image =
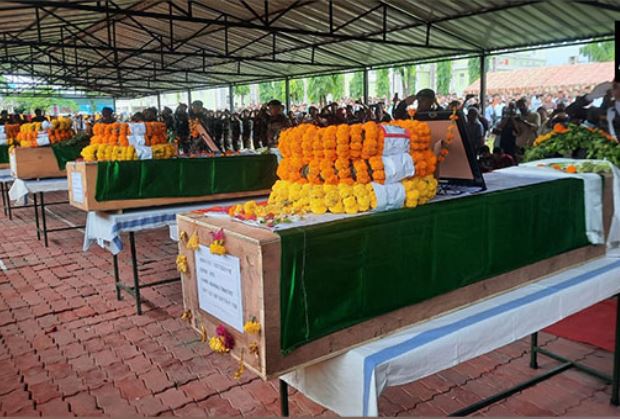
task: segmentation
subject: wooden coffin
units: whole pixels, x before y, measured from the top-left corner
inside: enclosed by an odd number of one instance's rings
[[[62,177],[66,176],[66,171],[59,168],[57,160],[51,147],[41,147],[31,148],[17,147],[11,151],[9,157],[11,173],[15,177],[21,179],[31,179],[54,178]]]
[[[189,197],[173,197],[100,201],[96,200],[97,171],[97,162],[85,162],[81,161],[67,163],[67,173],[69,188],[69,199],[71,205],[85,211],[111,211],[135,208],[141,208],[181,204],[199,202],[207,202],[221,200],[229,200],[239,198],[269,195],[270,190],[261,190],[241,192],[217,194]]]
[[[286,372],[330,358],[371,340],[379,338],[400,329],[539,279],[545,276],[605,255],[605,246],[585,246],[455,290],[407,307],[396,310],[317,339],[298,348],[287,355],[282,355],[280,341],[280,271],[281,245],[280,236],[266,229],[251,226],[225,218],[207,217],[196,212],[177,216],[179,238],[179,254],[187,258],[187,272],[182,274],[183,299],[184,309],[192,312],[191,323],[193,328],[199,332],[205,328],[209,337],[214,336],[218,325],[223,324],[234,337],[236,344],[230,354],[238,360],[242,358],[246,367],[264,379],[276,377]],[[199,253],[186,248],[187,238],[196,232],[201,246],[212,242],[211,233],[224,229],[227,254],[238,258],[241,280],[239,297],[243,307],[242,322],[254,317],[263,327],[260,335],[244,333],[222,318],[206,312],[201,306],[199,299],[196,259],[202,257]],[[606,176],[604,190],[604,231],[609,232],[613,210],[611,176]],[[258,345],[258,354],[249,353],[252,345]]]

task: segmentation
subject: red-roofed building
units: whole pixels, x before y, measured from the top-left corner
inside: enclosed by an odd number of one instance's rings
[[[601,62],[599,63],[573,64],[549,67],[531,68],[500,72],[487,72],[487,95],[500,94],[512,95],[517,94],[536,94],[555,93],[561,90],[566,93],[583,94],[599,83],[614,80],[614,62]],[[479,93],[480,83],[479,78],[464,90],[465,94],[471,93],[475,94]]]

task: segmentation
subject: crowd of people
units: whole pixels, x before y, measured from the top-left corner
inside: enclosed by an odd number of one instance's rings
[[[282,103],[275,99],[259,107],[238,111],[206,109],[201,101],[193,101],[191,105],[181,104],[174,110],[164,107],[161,111],[154,107],[147,108],[130,116],[120,115],[118,120],[140,121],[161,121],[165,123],[170,133],[178,139],[180,151],[185,154],[201,152],[205,143],[192,133],[190,120],[198,120],[221,151],[276,147],[280,130],[303,123],[309,123],[324,126],[343,123],[388,122],[394,119],[407,119],[412,106],[418,112],[446,110],[463,112],[468,139],[473,150],[477,153],[482,171],[489,171],[515,164],[520,161],[525,149],[533,143],[536,137],[552,129],[555,124],[584,123],[592,127],[600,127],[615,137],[620,128],[620,84],[603,83],[587,94],[578,96],[568,95],[560,91],[555,95],[491,95],[481,107],[477,95],[455,96],[437,96],[432,89],[423,89],[413,95],[400,99],[397,94],[389,101],[377,99],[374,104],[365,104],[358,100],[346,99],[340,102],[333,102],[321,107],[313,105],[294,105],[287,112]],[[112,109],[106,106],[98,116],[73,115],[75,131],[91,132],[94,122],[110,123],[117,120]],[[0,113],[0,124],[44,121],[48,119],[42,110],[36,109],[33,116],[26,116],[20,113],[9,114],[6,110]]]

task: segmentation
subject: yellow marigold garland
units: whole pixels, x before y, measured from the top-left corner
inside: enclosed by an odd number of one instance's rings
[[[219,353],[225,353],[231,351],[224,345],[224,341],[223,337],[219,336],[212,336],[209,340],[209,346],[212,351]]]
[[[190,250],[195,251],[199,248],[199,240],[197,232],[194,232],[190,237],[188,241],[187,240],[186,248]]]
[[[334,125],[323,128],[305,124],[283,131],[280,138],[280,151],[283,157],[278,168],[279,179],[274,185],[266,203],[258,204],[254,201],[230,207],[229,215],[242,218],[267,220],[268,226],[274,220],[291,215],[313,214],[320,215],[328,212],[336,214],[354,214],[377,208],[377,199],[371,182],[384,184],[386,177],[383,159],[384,131],[375,121],[362,124],[344,125]],[[427,123],[413,120],[405,120],[392,123],[405,129],[409,136],[409,152],[414,160],[415,176],[402,182],[406,195],[405,207],[413,207],[425,203],[435,195],[437,183],[433,176],[437,165],[437,158],[431,149],[431,132]],[[446,138],[450,141],[450,130]]]
[[[182,273],[186,273],[188,270],[188,266],[187,257],[183,255],[178,255],[176,261],[177,266],[177,270]]]
[[[259,334],[261,331],[261,324],[254,319],[248,321],[244,324],[243,328],[246,333],[253,334]]]

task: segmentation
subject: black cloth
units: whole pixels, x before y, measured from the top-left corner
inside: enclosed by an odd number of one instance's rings
[[[253,122],[251,117],[244,117],[242,120],[242,132],[243,144],[245,148],[251,148],[252,146],[251,142],[252,136],[252,132]]]
[[[500,148],[507,154],[514,158],[516,154],[516,136],[514,132],[514,125],[511,118],[509,119],[502,129],[500,136]]]
[[[393,115],[394,119],[399,120],[409,119],[409,116],[407,112],[407,108],[409,105],[403,100],[402,102],[401,100],[393,111]]]
[[[240,119],[236,118],[232,118],[230,121],[230,125],[231,137],[232,147],[235,151],[239,151],[242,147],[241,140],[241,123]]]
[[[190,136],[189,117],[187,113],[183,112],[176,112],[174,116],[174,128],[176,136],[178,137],[180,146],[184,153],[188,153],[191,147]]]
[[[167,114],[162,116],[163,121],[165,124],[167,129],[169,130],[174,129],[174,124],[175,122],[173,117],[172,114]]]
[[[391,122],[392,120],[391,116],[387,113],[384,113],[383,117],[382,117],[380,122],[384,122],[385,123]]]

